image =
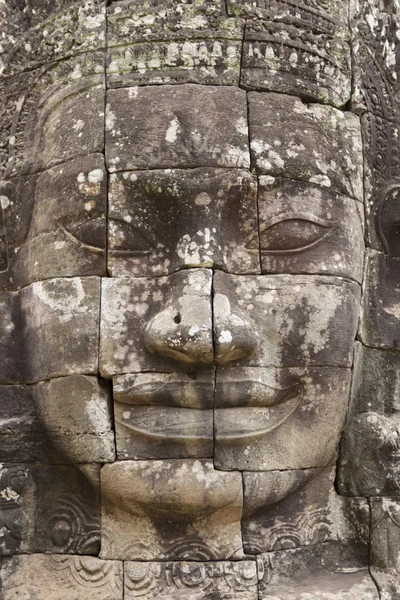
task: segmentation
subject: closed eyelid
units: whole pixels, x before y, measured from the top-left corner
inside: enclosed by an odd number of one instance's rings
[[[280,213],[261,223],[259,231],[260,243],[260,252],[267,254],[292,254],[310,249],[318,245],[329,236],[338,222],[321,218],[304,212],[296,212],[292,211],[288,212]],[[321,234],[316,236],[316,231],[311,237],[309,231],[304,237],[310,240],[305,239],[303,243],[299,243],[299,246],[285,248],[283,244],[276,248],[263,248],[263,235],[270,229],[276,226],[282,225],[284,227],[285,222],[297,222],[303,222],[305,226],[314,226],[323,230]],[[248,242],[246,247],[251,249],[251,244],[254,244],[256,236],[253,235]]]

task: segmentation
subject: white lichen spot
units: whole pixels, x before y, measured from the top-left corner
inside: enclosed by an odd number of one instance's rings
[[[91,183],[99,183],[103,181],[104,177],[104,173],[102,169],[98,168],[93,170],[88,173],[88,181]]]
[[[189,329],[188,334],[190,337],[194,337],[200,330],[199,326],[195,325]]]
[[[66,243],[65,241],[56,241],[54,245],[56,250],[59,250],[65,247]]]
[[[165,136],[166,141],[170,143],[174,143],[176,141],[178,133],[180,132],[180,126],[178,118],[175,115],[172,119]]]
[[[4,195],[2,195],[1,194],[0,199],[1,208],[4,210],[10,205],[10,201],[8,197]]]
[[[210,196],[205,192],[202,192],[196,196],[195,200],[195,204],[202,206],[207,206],[209,203],[210,205],[211,200]]]
[[[235,127],[238,132],[242,134],[247,136],[248,134],[248,126],[247,121],[244,117],[240,117],[236,122]]]
[[[116,118],[115,114],[112,111],[109,105],[107,105],[106,110],[106,117],[105,122],[106,128],[107,130],[111,130],[113,129],[115,124]]]
[[[128,89],[128,95],[130,99],[134,99],[138,97],[138,94],[139,90],[138,86],[135,86]]]
[[[312,176],[309,180],[309,182],[314,183],[320,185],[324,187],[331,187],[331,182],[330,178],[326,175],[318,175]]]
[[[225,330],[223,331],[222,331],[219,337],[219,341],[221,344],[224,343],[228,343],[232,342],[232,335],[230,331],[226,330]]]

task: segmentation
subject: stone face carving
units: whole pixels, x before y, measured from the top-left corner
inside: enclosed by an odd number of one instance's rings
[[[0,594],[3,599],[119,600],[399,600],[399,443],[398,408],[400,255],[399,228],[399,8],[395,0],[225,0],[28,0],[9,0],[0,4],[2,39],[0,78],[0,351]]]

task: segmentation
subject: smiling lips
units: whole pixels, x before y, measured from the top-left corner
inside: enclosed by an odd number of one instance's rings
[[[245,380],[225,379],[217,384],[214,401],[214,383],[211,378],[205,377],[190,379],[187,374],[142,373],[144,374],[118,376],[114,380],[114,401],[120,404],[127,405],[125,410],[117,412],[124,417],[119,422],[134,434],[162,440],[209,440],[214,435],[210,424],[214,423],[215,435],[223,442],[228,443],[237,440],[243,441],[264,435],[280,426],[294,413],[300,404],[303,396],[303,385],[297,382],[285,388],[277,389],[257,380]],[[215,401],[215,414],[212,413]]]

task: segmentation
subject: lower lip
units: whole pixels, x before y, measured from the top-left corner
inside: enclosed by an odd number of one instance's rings
[[[226,409],[216,409],[215,414],[215,434],[217,439],[226,443],[230,441],[247,440],[260,437],[265,435],[282,425],[296,410],[300,403],[301,396],[299,395],[285,402],[269,407],[238,407]]]

